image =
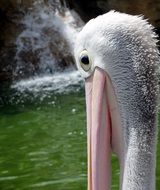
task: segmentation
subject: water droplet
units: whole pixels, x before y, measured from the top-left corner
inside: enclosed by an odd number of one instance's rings
[[[74,107],[72,110],[72,113],[75,113],[76,111],[76,109]]]

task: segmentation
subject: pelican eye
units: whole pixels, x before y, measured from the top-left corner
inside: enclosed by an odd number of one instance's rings
[[[80,54],[79,60],[82,68],[83,68],[84,71],[89,71],[91,67],[92,64],[90,58],[88,54],[88,51],[87,50],[83,50]]]
[[[83,64],[88,65],[89,63],[89,59],[88,55],[85,55],[81,57],[81,61]]]

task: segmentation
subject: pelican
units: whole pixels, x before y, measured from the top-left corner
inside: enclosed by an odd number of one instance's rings
[[[120,168],[120,190],[155,190],[156,144],[158,92],[159,92],[158,79],[159,55],[156,45],[157,41],[153,28],[142,16],[134,16],[113,11],[107,13],[89,21],[83,28],[77,37],[75,44],[74,54],[77,66],[85,80],[86,110],[87,108],[87,131],[88,177],[88,190],[109,190],[111,187],[111,155],[113,151],[118,157]]]

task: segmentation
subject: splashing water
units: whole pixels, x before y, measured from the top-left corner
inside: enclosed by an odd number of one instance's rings
[[[47,3],[44,1],[35,1],[34,6],[28,11],[24,17],[21,22],[25,29],[21,32],[16,41],[17,51],[15,58],[17,63],[17,67],[14,74],[18,79],[25,77],[42,74],[48,74],[56,72],[59,70],[63,70],[64,67],[73,64],[73,51],[74,41],[78,32],[84,24],[76,12],[69,10],[66,6],[61,4],[60,1],[47,1]]]
[[[35,93],[35,94],[40,92],[40,91],[45,93],[46,92],[65,93],[72,91],[72,90],[77,91],[83,86],[83,80],[78,71],[66,71],[62,73],[55,73],[53,76],[49,75],[31,78],[32,79],[22,80],[18,82],[17,82],[10,87],[13,89],[15,89],[22,93],[29,92]]]
[[[26,14],[21,22],[25,29],[21,32],[16,41],[17,51],[15,58],[17,62],[17,67],[14,75],[20,79],[24,77],[29,79],[24,79],[14,83],[11,89],[15,89],[21,93],[28,91],[32,92],[36,95],[41,91],[45,92],[54,91],[61,93],[63,92],[67,92],[73,89],[72,86],[77,86],[77,90],[81,85],[82,80],[77,71],[73,71],[67,70],[63,71],[64,66],[72,65],[73,63],[72,55],[73,53],[74,42],[77,34],[81,29],[84,24],[76,12],[70,10],[66,7],[65,3],[61,4],[59,0],[53,1],[47,1],[47,3],[41,0],[42,1],[35,1],[34,5],[28,13]]]

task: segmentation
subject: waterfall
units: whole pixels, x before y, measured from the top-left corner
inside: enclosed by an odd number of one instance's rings
[[[21,22],[24,28],[24,29],[19,35],[16,40],[17,52],[15,58],[17,65],[15,72],[15,76],[22,76],[34,75],[39,74],[52,73],[65,66],[73,63],[72,56],[74,40],[75,40],[77,32],[81,29],[83,23],[76,12],[70,10],[66,6],[62,5],[60,1],[47,1],[47,3],[41,0],[35,1],[33,6],[25,15]]]
[[[31,8],[26,12],[24,18],[20,21],[23,26],[23,30],[18,36],[16,40],[16,44],[17,50],[15,57],[17,65],[14,74],[15,78],[18,78],[18,82],[16,79],[11,87],[21,92],[28,91],[36,92],[39,91],[52,91],[52,90],[60,92],[65,91],[70,86],[74,86],[75,84],[79,84],[82,79],[74,68],[73,53],[73,48],[75,39],[77,34],[81,29],[84,24],[83,22],[75,11],[71,10],[67,7],[65,2],[62,2],[58,0],[53,1],[49,0],[36,0]]]

